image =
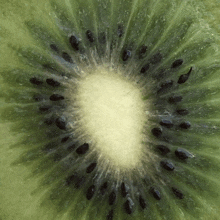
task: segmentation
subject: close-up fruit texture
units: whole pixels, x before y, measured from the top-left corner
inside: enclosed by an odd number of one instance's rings
[[[152,220],[220,220],[220,21],[220,1],[177,0],[12,0],[0,2],[0,151],[0,220],[137,220],[141,219]]]

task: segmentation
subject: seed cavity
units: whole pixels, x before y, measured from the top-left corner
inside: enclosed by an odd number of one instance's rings
[[[182,59],[178,59],[176,60],[172,63],[171,69],[172,68],[176,68],[182,65],[183,64],[183,60]]]
[[[64,52],[62,54],[62,58],[66,61],[70,63],[73,63],[73,61],[71,57],[68,53]]]
[[[51,78],[47,78],[49,79],[46,79],[47,84],[53,87],[56,87],[60,86],[60,83],[57,81]]]
[[[48,64],[43,64],[42,67],[50,71],[56,71],[56,69],[51,65],[53,64],[46,63]]]
[[[43,83],[44,82],[39,79],[35,77],[31,78],[30,77],[30,82],[35,85],[42,85]]]
[[[107,216],[107,220],[113,220],[113,214],[114,214],[113,210],[114,209],[110,210]]]
[[[48,111],[53,107],[49,105],[47,105],[39,107],[39,110],[42,112],[47,112]]]
[[[84,144],[77,148],[76,153],[80,155],[85,154],[89,149],[89,144],[85,143]]]
[[[58,47],[54,44],[50,44],[50,48],[56,52],[58,53],[59,51]]]
[[[182,101],[182,96],[173,96],[169,98],[168,101],[170,104],[175,104]]]
[[[50,100],[53,101],[59,101],[64,99],[64,96],[58,94],[54,94],[50,96]]]
[[[130,198],[124,203],[124,207],[127,214],[132,214],[133,210],[134,203],[133,202]]]
[[[153,196],[156,200],[161,200],[161,195],[159,191],[153,187],[151,187],[150,191]]]
[[[173,171],[175,168],[173,164],[173,163],[166,161],[161,161],[160,163],[161,167],[167,170],[168,171]]]
[[[86,33],[86,35],[88,39],[91,43],[93,43],[95,39],[92,32],[89,30],[87,30]]]
[[[56,125],[59,129],[64,130],[66,129],[66,119],[64,117],[60,117],[56,119],[55,122]]]
[[[109,196],[109,205],[113,205],[115,203],[116,199],[116,195],[115,191],[112,191],[110,195]]]
[[[179,127],[183,129],[189,129],[191,126],[192,125],[188,122],[184,122],[180,124]]]
[[[179,109],[175,111],[180,115],[184,116],[188,114],[190,112],[186,109]]]
[[[103,33],[100,33],[98,39],[101,44],[105,44],[106,42],[106,36],[105,32],[101,32]]]
[[[122,57],[123,61],[127,61],[131,56],[131,51],[126,49],[125,49],[122,55]]]
[[[187,158],[192,157],[192,154],[187,151],[187,150],[180,148],[178,148],[175,152],[175,154],[179,159],[184,160],[189,159]]]
[[[180,199],[183,199],[184,197],[183,193],[179,190],[173,187],[172,186],[172,190],[176,197]]]
[[[52,118],[47,118],[49,119],[45,119],[44,122],[46,125],[52,125],[54,121],[54,119]]]
[[[53,151],[57,148],[57,143],[52,142],[47,144],[43,147],[43,151],[48,152],[46,153],[51,153]]]
[[[148,48],[146,45],[142,45],[139,51],[139,59],[142,59],[146,53]]]
[[[103,196],[106,192],[108,187],[108,183],[107,182],[103,183],[103,184],[100,188],[100,192]]]
[[[154,56],[150,59],[150,63],[154,65],[159,63],[162,59],[163,58],[161,53],[159,51],[157,54],[153,55]]]
[[[186,82],[188,79],[192,70],[192,66],[187,74],[185,74],[181,75],[178,80],[178,84],[182,84]]]
[[[54,153],[52,156],[54,161],[56,162],[61,160],[62,159],[62,155],[58,154],[59,153]]]
[[[75,174],[73,175],[72,175],[66,178],[66,183],[68,186],[73,185],[74,185],[75,188],[78,189],[83,185],[85,181],[85,177],[81,176],[77,175],[79,174]]]
[[[118,25],[117,34],[119,38],[121,38],[123,34],[124,33],[122,24],[120,24]]]
[[[91,200],[93,198],[95,191],[95,186],[93,185],[89,187],[86,194],[86,198],[89,200]]]
[[[156,148],[158,149],[161,154],[161,155],[165,155],[169,153],[170,151],[171,150],[167,147],[163,145],[157,145]]]
[[[61,143],[65,143],[69,138],[69,136],[67,136],[61,139]]]
[[[160,87],[157,92],[158,93],[164,92],[166,90],[172,87],[173,85],[173,80],[169,80],[165,82],[160,85]]]
[[[92,163],[87,167],[86,171],[87,173],[91,173],[96,167],[97,163]]]
[[[173,127],[173,123],[171,121],[167,120],[162,120],[160,123],[160,125],[165,127],[168,128],[172,128]]]
[[[147,206],[145,201],[141,195],[139,197],[139,203],[142,209],[145,209]]]
[[[151,131],[154,136],[157,137],[161,137],[162,133],[162,130],[159,128],[153,128]]]
[[[147,64],[143,66],[140,71],[141,73],[145,73],[148,69],[149,71],[150,65],[150,64]]]
[[[124,182],[121,184],[121,189],[122,197],[126,198],[125,197],[127,196],[128,192],[128,188]]]
[[[38,94],[37,94],[33,96],[33,99],[36,101],[42,101],[44,99],[42,95]]]
[[[76,37],[72,35],[71,37],[70,35],[69,42],[74,50],[78,51],[79,49],[79,41]]]
[[[76,147],[75,144],[73,144],[67,147],[67,151],[72,152],[75,148]]]

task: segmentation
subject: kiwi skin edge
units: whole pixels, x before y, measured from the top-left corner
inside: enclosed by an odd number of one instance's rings
[[[38,195],[32,195],[33,191],[38,190],[38,183],[40,182],[40,178],[30,178],[31,173],[28,167],[22,165],[18,166],[11,166],[20,154],[22,154],[22,149],[10,146],[15,146],[20,141],[21,135],[14,133],[10,130],[12,123],[5,123],[0,117],[0,136],[1,148],[0,153],[1,157],[0,162],[0,199],[1,197],[0,206],[0,219],[10,220],[11,219],[50,219],[52,215],[54,218],[61,219],[60,215],[54,216],[53,208],[49,209],[41,206],[38,201],[44,194],[43,190]],[[0,7],[2,12],[3,21],[0,22],[2,23],[8,20],[11,32],[18,34],[9,37],[13,40],[18,40],[18,44],[23,42],[24,38],[23,34],[18,30],[22,28],[22,21],[28,19],[35,19],[35,17],[39,16],[40,11],[44,12],[49,6],[49,2],[45,1],[24,1],[20,2],[14,2],[8,3],[4,2],[0,3]],[[1,69],[6,69],[10,67],[15,67],[20,65],[20,62],[13,50],[13,48],[3,43],[0,47],[1,51],[4,51],[4,55],[1,54]],[[207,8],[207,12],[206,16],[213,14],[210,20],[211,25],[216,28],[216,32],[220,33],[220,32],[216,24],[217,23],[215,19],[219,17],[217,8],[220,8],[219,3],[213,0],[211,1],[206,1]],[[217,212],[205,215],[200,219],[217,219],[220,214],[218,210]],[[3,100],[4,94],[0,94],[0,106],[4,106],[5,104]],[[219,143],[219,137],[212,138],[212,143]],[[6,85],[3,84],[0,77],[0,84],[3,89]],[[219,202],[219,198],[213,198],[213,201]],[[10,33],[6,32],[5,31],[4,38]],[[218,160],[220,154],[215,153]],[[22,19],[20,14],[22,10]],[[38,10],[38,13],[34,12]],[[4,25],[2,30],[4,31]],[[217,152],[220,153],[219,149]]]

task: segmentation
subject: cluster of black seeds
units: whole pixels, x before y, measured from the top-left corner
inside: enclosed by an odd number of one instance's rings
[[[129,186],[126,182],[122,182],[119,189],[113,188],[108,196],[108,202],[109,206],[114,206],[117,202],[118,191],[120,191],[121,195],[124,199],[123,209],[128,215],[133,213],[136,200],[142,209],[147,209],[147,202],[144,195],[140,193],[135,200],[130,197],[129,190]],[[159,122],[159,126],[152,128],[151,133],[155,138],[163,140],[163,129],[171,129],[176,126],[180,129],[190,129],[191,125],[187,120],[177,125],[169,119],[163,119]],[[93,161],[85,169],[85,175],[76,173],[69,175],[65,180],[67,187],[72,185],[78,190],[86,181],[86,175],[92,173],[97,167],[97,162]],[[52,93],[48,99],[49,103],[40,106],[39,109],[42,113],[49,112],[55,108],[57,104],[65,100],[65,98],[62,94],[56,93]],[[94,184],[91,184],[86,191],[86,199],[91,200],[94,196],[96,192],[103,196],[107,193],[110,187],[108,181],[104,181],[99,187]],[[183,97],[179,95],[172,95],[167,100],[167,104],[172,105],[176,105],[176,114],[181,117],[189,114],[187,109],[178,108],[178,104],[182,101]],[[42,86],[46,81],[46,84],[53,88],[59,88],[62,84],[53,78],[47,78],[45,81],[35,76],[30,79],[30,83],[36,86]],[[163,58],[162,54],[158,52],[151,57],[140,69],[140,74],[146,74],[152,64],[153,65],[158,64]],[[46,120],[45,122],[48,126],[54,123],[57,128],[67,133],[67,119],[63,116],[58,116],[55,118]],[[83,155],[87,153],[89,149],[89,144],[85,143],[77,146],[75,142],[67,147],[67,151],[71,152],[75,151],[77,155]],[[73,63],[71,56],[66,52],[60,52],[60,50],[55,43],[50,44],[50,48],[61,56],[67,63]],[[161,84],[156,93],[158,96],[174,86],[174,80],[168,80]],[[169,160],[163,158],[160,162],[160,167],[165,170],[171,172],[175,171],[175,165]],[[175,150],[174,155],[181,160],[186,160],[192,156],[187,150],[180,148]],[[159,154],[164,157],[168,154],[172,153],[170,147],[161,144],[156,146],[156,148]],[[80,42],[76,36],[72,35],[69,38],[69,43],[75,51],[80,51]],[[150,187],[149,192],[155,200],[161,200],[162,196],[159,189],[156,187]],[[122,62],[127,62],[132,55],[132,51],[126,47],[122,52],[121,56]],[[183,84],[188,80],[193,68],[191,67],[188,73],[181,75],[176,84]],[[142,45],[138,51],[138,55],[139,59],[143,59],[148,49],[147,45]],[[177,69],[184,63],[183,59],[177,59],[171,64],[170,69]],[[94,43],[96,39],[92,31],[87,30],[85,34],[90,43]],[[180,199],[184,198],[183,193],[175,187],[171,187],[171,190],[176,197]],[[106,42],[106,36],[104,32],[99,34],[98,41],[103,44]],[[117,34],[120,39],[123,35],[124,31],[122,25],[118,25]],[[71,139],[69,135],[64,135],[61,140],[61,144],[66,144]],[[107,220],[112,220],[114,215],[114,208],[111,208],[107,215]],[[41,102],[46,98],[38,94],[33,97],[35,101]],[[62,159],[62,155],[55,153],[55,161]],[[52,145],[47,145],[45,148],[47,152],[53,149]]]

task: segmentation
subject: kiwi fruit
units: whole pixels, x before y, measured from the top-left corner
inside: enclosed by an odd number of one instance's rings
[[[0,114],[1,165],[0,174],[1,187],[0,220],[57,219],[89,220],[98,219],[116,220],[143,219],[171,219],[219,219],[220,209],[220,150],[219,146],[220,128],[219,117],[220,75],[219,37],[220,30],[218,20],[220,4],[216,1],[184,1],[124,0],[114,1],[100,0],[31,1],[17,1],[1,2],[0,37],[1,35]]]

